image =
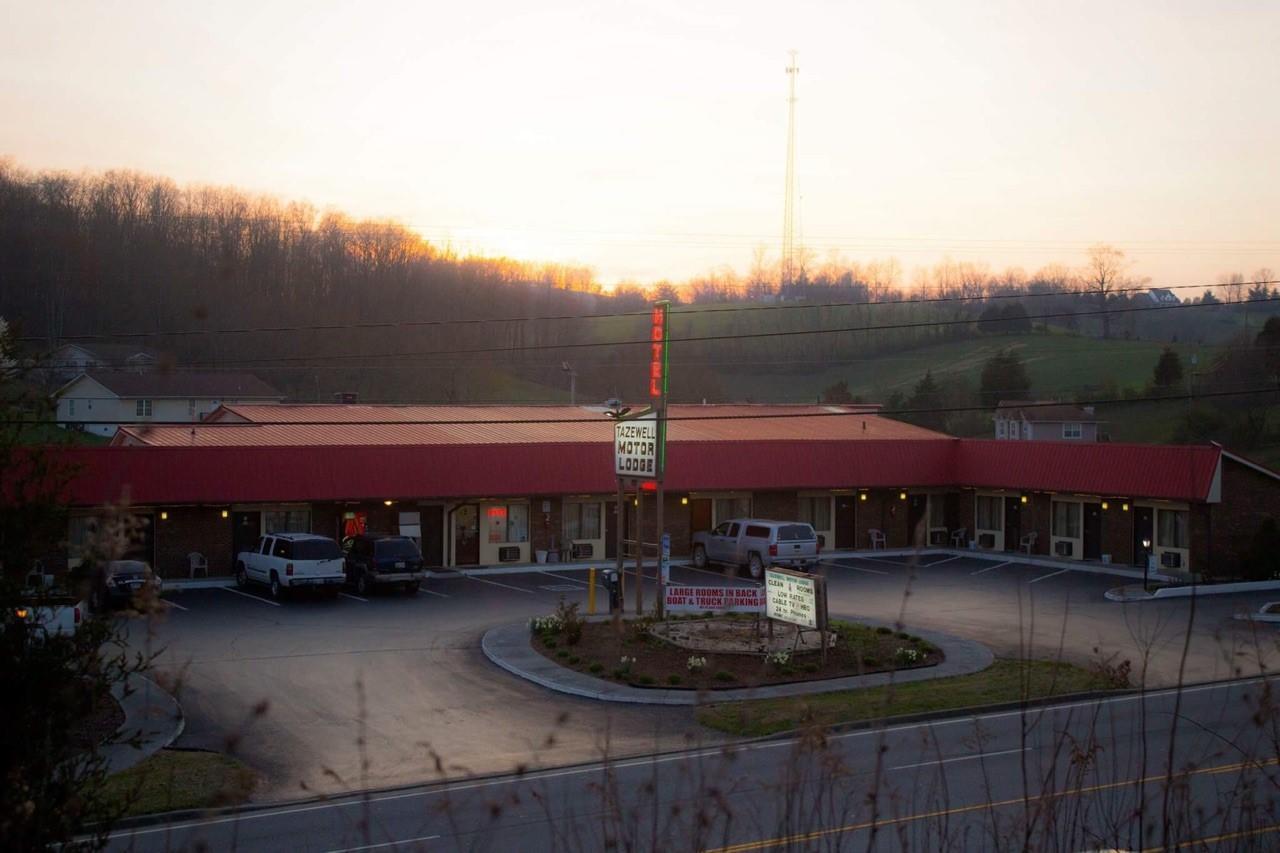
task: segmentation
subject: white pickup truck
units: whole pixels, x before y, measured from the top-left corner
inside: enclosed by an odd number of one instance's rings
[[[75,635],[88,611],[85,602],[73,596],[47,595],[32,596],[28,602],[17,605],[5,621],[5,630],[15,629],[26,631],[31,638],[38,638],[59,635]]]
[[[240,552],[237,556],[235,570],[236,584],[242,588],[252,583],[267,585],[274,599],[282,597],[287,590],[308,587],[323,589],[336,598],[345,580],[345,554],[335,540],[318,535],[298,533],[275,533],[262,536],[253,550]]]

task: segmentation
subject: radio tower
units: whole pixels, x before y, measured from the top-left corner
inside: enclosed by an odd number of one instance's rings
[[[781,259],[781,285],[784,289],[793,282],[794,269],[795,167],[795,133],[796,77],[800,71],[796,62],[797,50],[790,50],[790,63],[786,69],[789,85],[788,108],[788,125],[784,211],[784,218]]]

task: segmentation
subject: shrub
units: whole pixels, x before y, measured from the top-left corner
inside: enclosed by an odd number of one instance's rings
[[[735,680],[735,676],[730,672],[723,670],[719,670],[714,675],[715,680],[723,682],[729,682]]]
[[[884,626],[880,626],[875,629],[877,634],[884,635],[889,635],[893,633],[892,629]]]
[[[579,602],[566,603],[562,596],[554,616],[559,623],[566,642],[570,645],[575,645],[581,640],[585,622],[578,612]]]
[[[651,686],[657,682],[653,676],[645,674],[638,677],[637,682],[644,686]]]
[[[569,657],[569,652],[564,649],[559,649],[556,653],[557,658],[564,659]]]
[[[628,674],[626,670],[620,668],[616,668],[611,673],[612,677],[617,680],[625,680]]]
[[[556,640],[553,636],[547,635],[543,635],[542,638],[544,644],[548,649],[552,649],[556,648],[557,644]]]
[[[580,663],[581,659],[578,655],[573,655],[568,657],[568,663],[571,665],[576,665]]]
[[[707,666],[707,660],[705,656],[698,656],[694,655],[687,658],[686,667],[689,672],[694,673],[702,671]]]
[[[814,673],[818,671],[818,664],[812,662],[808,662],[802,665],[803,671],[807,673]]]
[[[620,657],[619,664],[619,670],[625,673],[629,673],[632,667],[636,662],[636,657],[624,655]]]
[[[563,627],[563,623],[556,614],[550,616],[536,617],[530,618],[529,625],[532,633],[543,635],[549,635],[558,634]]]
[[[594,662],[589,665],[588,669],[590,673],[597,674],[603,672],[604,668],[603,664],[598,662]]]
[[[675,686],[682,684],[682,677],[678,674],[673,673],[668,676],[667,679],[668,684]]]
[[[791,650],[783,649],[769,653],[766,657],[766,662],[779,669],[786,670],[791,660]]]
[[[902,666],[913,666],[924,660],[924,654],[919,650],[914,648],[904,647],[898,647],[894,653],[894,660],[897,665]]]

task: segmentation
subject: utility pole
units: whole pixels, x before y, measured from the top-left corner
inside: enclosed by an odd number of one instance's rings
[[[795,173],[795,130],[796,80],[799,70],[796,60],[798,51],[790,50],[790,65],[785,69],[788,76],[789,93],[788,98],[788,126],[784,207],[784,219],[782,243],[781,272],[781,286],[785,288],[793,282],[794,274],[794,265]]]
[[[570,383],[570,406],[576,405],[576,370],[566,361],[562,361],[561,371],[568,375]]]

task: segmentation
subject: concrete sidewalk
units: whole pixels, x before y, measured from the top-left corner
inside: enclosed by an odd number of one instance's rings
[[[176,741],[184,729],[185,721],[177,700],[153,681],[141,675],[131,674],[125,682],[113,685],[112,692],[125,714],[125,720],[110,742],[101,747],[100,752],[106,760],[109,774],[114,774],[130,768]]]
[[[690,706],[729,701],[797,696],[971,674],[989,667],[994,661],[993,653],[982,644],[945,634],[909,628],[905,629],[942,649],[945,661],[932,667],[814,681],[709,691],[632,687],[578,672],[559,665],[532,648],[528,622],[502,624],[486,632],[482,639],[482,649],[491,662],[513,674],[555,691],[602,701],[641,704]],[[876,626],[894,627],[886,621],[848,616],[853,621]]]

